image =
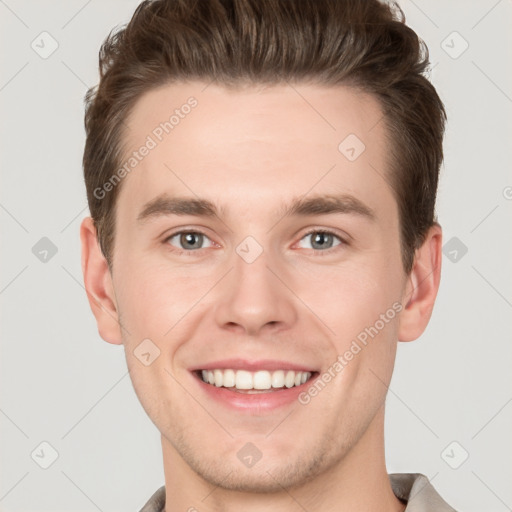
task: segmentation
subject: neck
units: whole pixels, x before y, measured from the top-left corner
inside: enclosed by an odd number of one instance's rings
[[[245,512],[258,512],[269,509],[275,512],[288,512],[306,510],[327,512],[345,510],[353,512],[365,511],[386,512],[404,512],[405,506],[393,493],[385,465],[384,448],[384,406],[376,415],[364,434],[343,459],[299,486],[292,487],[269,493],[250,493],[216,487],[197,474],[181,457],[170,442],[162,436],[162,441],[166,494],[166,505],[165,512],[174,512],[186,510],[205,512],[233,512],[241,510]]]

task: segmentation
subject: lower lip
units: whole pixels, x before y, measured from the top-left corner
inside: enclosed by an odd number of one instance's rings
[[[298,396],[310,386],[317,376],[316,371],[309,380],[303,384],[289,388],[285,388],[278,391],[270,391],[266,393],[258,393],[250,394],[231,391],[226,388],[215,386],[204,382],[197,374],[193,374],[194,378],[205,393],[214,400],[232,409],[241,410],[251,413],[269,412],[281,407],[288,405],[298,400]]]

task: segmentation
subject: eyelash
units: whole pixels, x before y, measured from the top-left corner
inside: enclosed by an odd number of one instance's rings
[[[349,245],[347,241],[341,237],[336,232],[324,229],[313,228],[304,234],[299,241],[312,234],[318,234],[331,235],[339,240],[340,244],[325,250],[311,249],[314,253],[314,257],[329,255],[340,247]],[[186,234],[200,234],[208,238],[209,238],[207,234],[199,230],[180,230],[171,234],[163,240],[163,243],[173,248],[170,251],[179,256],[186,254],[191,256],[198,252],[202,251],[204,249],[187,250],[179,249],[173,246],[170,246],[169,241],[177,235]]]

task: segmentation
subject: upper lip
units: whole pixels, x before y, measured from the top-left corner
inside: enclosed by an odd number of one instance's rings
[[[272,371],[279,370],[289,370],[309,372],[315,372],[316,370],[310,366],[298,363],[294,363],[289,361],[277,360],[271,360],[267,359],[263,360],[249,360],[241,358],[231,358],[202,364],[193,367],[188,370],[192,371],[222,369],[227,369],[253,371],[262,370]]]

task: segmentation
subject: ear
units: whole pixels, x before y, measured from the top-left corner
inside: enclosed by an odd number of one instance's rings
[[[436,222],[429,230],[422,246],[416,250],[413,267],[408,277],[401,303],[406,305],[400,315],[400,321],[398,335],[398,341],[412,341],[416,339],[423,333],[427,326],[431,316],[440,283],[442,254],[442,227]]]
[[[86,291],[90,306],[96,320],[100,336],[109,343],[118,344],[122,343],[121,331],[115,297],[111,274],[106,260],[101,251],[97,237],[97,232],[91,217],[87,217],[81,222],[80,234],[82,249],[82,269]]]

